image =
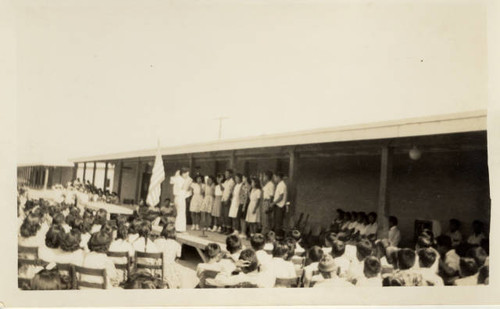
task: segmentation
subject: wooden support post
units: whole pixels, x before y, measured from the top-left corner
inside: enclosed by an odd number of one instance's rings
[[[195,176],[194,175],[195,160],[192,154],[189,154],[188,156],[189,162],[189,166],[191,177]]]
[[[135,196],[135,203],[138,204],[139,204],[140,196],[141,178],[142,174],[141,171],[141,167],[142,165],[139,157],[137,164],[136,174],[135,180],[136,178]]]
[[[390,212],[390,191],[392,174],[393,156],[393,148],[386,146],[382,147],[381,159],[380,180],[379,191],[378,206],[377,210],[378,224],[378,238],[380,239],[388,237],[388,220],[387,216]]]
[[[78,163],[74,163],[73,171],[72,180],[76,180],[77,176],[78,167]]]
[[[237,157],[236,159],[235,151],[231,151],[229,163],[229,168],[234,170],[236,167]]]
[[[103,191],[105,192],[107,188],[107,184],[108,170],[108,166],[109,162],[105,162],[104,180],[103,187]]]
[[[123,169],[123,161],[119,161],[118,165],[119,165],[118,171],[119,171],[118,181],[117,190],[117,194],[120,201],[120,202],[122,201],[121,192],[122,183]]]
[[[45,169],[44,178],[43,189],[46,190],[47,188],[49,176],[49,169],[47,166]]]
[[[288,221],[292,228],[294,224],[294,220],[296,212],[297,188],[296,184],[298,177],[298,171],[299,165],[298,155],[295,150],[295,148],[291,148],[289,152],[289,188],[288,188],[290,207],[288,215],[289,220]]]
[[[87,166],[86,162],[84,162],[83,173],[82,181],[85,186],[86,176],[86,164]]]
[[[97,162],[94,162],[92,178],[92,186],[96,185],[95,184],[95,178],[96,174]]]

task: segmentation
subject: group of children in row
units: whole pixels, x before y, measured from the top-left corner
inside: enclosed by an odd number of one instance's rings
[[[94,212],[87,209],[83,210],[79,207],[62,204],[50,205],[43,200],[39,201],[28,200],[24,206],[19,221],[18,246],[23,247],[37,248],[36,253],[27,253],[19,252],[19,258],[26,260],[37,260],[43,262],[38,266],[30,264],[20,266],[18,270],[18,277],[24,279],[31,279],[31,285],[23,288],[40,289],[40,279],[59,271],[62,286],[67,288],[70,281],[67,272],[58,270],[54,265],[67,264],[89,268],[106,270],[106,282],[102,282],[101,278],[82,274],[78,279],[82,281],[98,283],[104,283],[107,288],[131,286],[130,280],[140,278],[145,279],[149,274],[136,275],[130,274],[122,268],[118,269],[114,265],[132,263],[131,270],[137,262],[145,264],[160,265],[161,270],[149,273],[156,283],[156,277],[161,278],[161,285],[170,288],[180,288],[182,283],[176,261],[181,255],[181,245],[175,241],[175,212],[164,206],[158,214],[147,213],[142,215],[138,213],[129,218],[120,216],[115,220],[110,220],[107,212],[103,209]],[[135,260],[135,252],[163,253],[163,260],[157,260],[144,258],[142,262]],[[113,257],[109,252],[128,253],[128,257]],[[160,228],[154,236],[153,225],[150,220],[155,220],[154,227]]]
[[[366,236],[352,238],[345,232],[329,232],[322,246],[313,246],[305,251],[301,245],[302,241],[299,231],[294,231],[287,237],[276,240],[274,232],[269,232],[265,237],[261,234],[256,234],[251,237],[251,248],[243,248],[239,239],[233,234],[226,239],[226,248],[229,253],[224,256],[219,245],[215,243],[209,244],[205,250],[210,259],[207,263],[198,264],[197,274],[200,279],[200,287],[335,287],[362,286],[376,287],[389,286],[432,286],[455,285],[475,285],[488,284],[489,262],[487,251],[479,246],[471,246],[463,256],[457,255],[452,245],[451,238],[447,235],[441,235],[435,239],[429,230],[424,229],[415,248],[400,248],[391,245],[388,239],[370,241]]]
[[[249,177],[240,173],[235,173],[230,168],[223,174],[218,174],[216,178],[209,176],[196,175],[191,185],[192,195],[189,206],[192,222],[191,230],[208,230],[225,234],[240,235],[245,238],[259,231],[277,230],[282,228],[287,199],[287,189],[281,173],[266,172],[260,177]]]

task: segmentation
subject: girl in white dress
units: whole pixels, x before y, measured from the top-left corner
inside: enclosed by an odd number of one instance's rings
[[[203,176],[197,175],[195,178],[195,182],[191,184],[191,187],[193,192],[193,196],[190,203],[190,210],[192,221],[192,225],[191,230],[200,230],[200,223],[201,213],[204,195],[204,191]]]
[[[255,234],[257,230],[257,225],[260,221],[260,210],[262,198],[262,194],[261,187],[259,179],[255,177],[251,179],[251,183],[252,189],[250,195],[250,201],[247,212],[246,217],[246,222],[248,223],[251,235]]]
[[[202,228],[207,231],[211,225],[211,215],[214,202],[215,189],[214,178],[213,176],[208,176],[206,180],[205,188],[204,197],[202,205],[201,214]]]
[[[238,173],[239,174],[236,174],[234,179],[236,183],[233,190],[232,198],[230,206],[229,213],[228,217],[231,218],[232,224],[233,234],[239,235],[239,220],[238,216],[240,204],[240,197],[239,199],[242,182],[242,175]]]

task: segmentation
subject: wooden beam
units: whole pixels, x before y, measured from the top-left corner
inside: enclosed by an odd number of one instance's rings
[[[118,181],[117,190],[117,194],[121,203],[122,200],[121,195],[122,180],[123,174],[123,161],[120,160],[118,164],[119,166],[118,170],[119,172]]]
[[[390,193],[392,173],[393,161],[393,148],[388,146],[383,146],[381,154],[381,165],[380,174],[379,193],[377,213],[378,219],[378,238],[380,239],[388,237],[388,217],[387,217],[390,212]]]
[[[105,192],[107,188],[107,184],[108,170],[108,166],[109,162],[106,161],[105,164],[104,178],[103,191]]]
[[[95,178],[96,174],[97,162],[94,162],[93,170],[92,183],[93,187],[95,184]]]
[[[43,189],[46,190],[48,185],[49,175],[49,169],[47,166],[45,169],[44,178]]]

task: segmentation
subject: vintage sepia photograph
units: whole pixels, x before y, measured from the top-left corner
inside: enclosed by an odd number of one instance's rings
[[[463,294],[463,287],[474,288],[481,295],[491,294],[490,263],[490,242],[499,237],[491,232],[499,222],[492,221],[492,171],[491,108],[488,104],[488,1],[430,1],[314,0],[114,1],[52,0],[41,2],[24,0],[15,3],[17,74],[16,130],[17,216],[8,216],[17,249],[11,268],[17,267],[17,278],[8,278],[21,298],[39,295],[50,298],[49,290],[67,298],[129,290],[190,291],[192,295],[272,289],[276,293],[313,293],[319,298],[333,292],[340,299],[344,290],[397,295],[418,286],[439,302],[440,289]],[[281,302],[260,297],[250,303],[263,305]],[[359,303],[355,296],[342,304]],[[161,305],[179,304],[164,298]]]

